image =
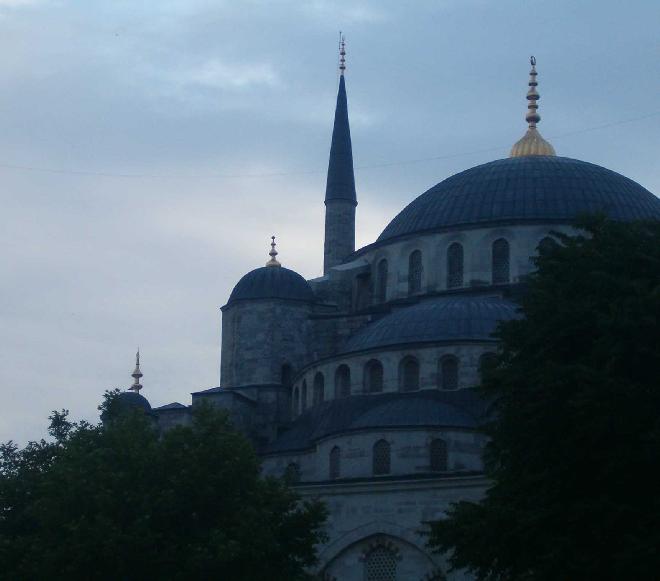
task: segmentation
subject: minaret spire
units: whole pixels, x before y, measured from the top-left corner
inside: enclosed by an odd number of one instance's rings
[[[275,258],[278,254],[276,247],[275,238],[274,234],[271,238],[271,249],[269,253],[270,259],[266,264],[267,267],[281,267],[281,263]]]
[[[345,37],[340,32],[339,49],[339,81],[328,169],[325,199],[326,210],[324,256],[324,274],[331,268],[343,262],[355,249],[355,208],[357,202],[349,121],[345,80],[346,62],[346,46]]]
[[[134,382],[129,389],[130,391],[134,391],[139,394],[139,392],[143,387],[140,382],[140,380],[143,376],[140,370],[140,358],[139,347],[136,354],[136,365],[132,375],[133,379],[134,377]]]
[[[513,147],[509,157],[517,157],[537,155],[546,156],[556,156],[555,151],[551,144],[542,137],[536,128],[537,124],[541,118],[538,112],[538,103],[540,96],[536,89],[538,85],[536,78],[538,74],[536,70],[536,60],[534,56],[530,56],[531,71],[530,69],[529,89],[526,98],[528,102],[528,110],[525,118],[528,123],[528,129],[526,133]]]

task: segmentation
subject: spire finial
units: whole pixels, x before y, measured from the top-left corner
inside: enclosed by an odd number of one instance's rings
[[[530,72],[530,78],[528,84],[529,88],[526,98],[528,102],[528,110],[525,118],[528,124],[528,129],[526,133],[513,147],[509,157],[518,157],[534,155],[551,156],[557,155],[552,145],[542,138],[536,127],[541,118],[538,112],[538,103],[540,96],[536,88],[538,85],[536,78],[538,74],[536,70],[536,58],[531,55],[530,60],[531,69]]]
[[[339,66],[340,76],[343,76],[346,69],[346,62],[345,37],[341,31],[339,33]]]
[[[133,385],[128,390],[134,391],[139,394],[139,392],[143,387],[140,383],[140,379],[143,375],[140,370],[140,359],[139,346],[136,355],[136,366],[132,374],[134,381]]]
[[[281,263],[275,258],[278,254],[276,247],[275,238],[274,234],[271,238],[271,249],[269,253],[270,259],[266,264],[267,267],[280,267]]]

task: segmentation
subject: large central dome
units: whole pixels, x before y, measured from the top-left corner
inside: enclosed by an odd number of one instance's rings
[[[469,226],[492,225],[500,223],[572,222],[578,214],[601,212],[616,220],[660,219],[660,200],[637,183],[611,170],[586,162],[568,158],[545,156],[528,156],[502,159],[474,167],[444,180],[414,200],[396,216],[379,236],[377,243],[419,233]]]

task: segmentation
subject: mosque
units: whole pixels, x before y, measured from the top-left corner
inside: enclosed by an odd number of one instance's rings
[[[450,502],[480,499],[487,486],[481,456],[486,439],[479,429],[489,410],[476,391],[481,372],[498,349],[493,334],[498,322],[518,317],[516,297],[540,247],[554,243],[552,232],[572,232],[571,224],[580,213],[602,212],[615,220],[660,219],[660,200],[634,181],[605,168],[581,160],[559,157],[537,129],[539,121],[536,62],[531,57],[526,134],[511,149],[510,156],[465,170],[438,183],[409,203],[370,245],[355,250],[355,216],[357,203],[346,93],[344,47],[340,51],[340,75],[325,194],[324,276],[309,281],[280,263],[273,238],[269,262],[240,278],[222,309],[221,386],[192,393],[192,405],[174,403],[153,409],[141,394],[139,361],[134,374],[135,384],[120,397],[152,414],[161,429],[191,422],[191,408],[203,400],[228,410],[236,426],[252,440],[263,461],[263,474],[286,477],[303,497],[319,497],[329,506],[328,540],[319,550],[318,577],[325,580],[366,581],[469,579],[467,573],[449,571],[445,559],[427,550],[424,534],[430,521],[441,519]]]

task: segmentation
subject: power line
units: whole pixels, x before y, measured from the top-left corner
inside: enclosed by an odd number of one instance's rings
[[[5,163],[0,162],[0,168],[46,173],[127,179],[235,179],[264,178],[320,174],[325,173],[326,169],[312,170],[304,170],[280,172],[247,173],[187,174],[116,173],[117,172],[53,168]],[[508,150],[510,146],[496,146],[458,153],[420,158],[362,165],[356,166],[354,170],[359,171],[408,165],[420,163],[450,159],[501,150]],[[626,124],[646,119],[660,115],[660,110],[645,115],[590,127],[548,137],[555,140]]]

